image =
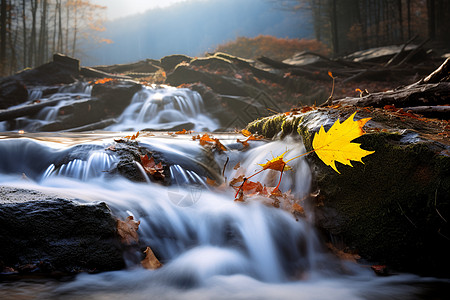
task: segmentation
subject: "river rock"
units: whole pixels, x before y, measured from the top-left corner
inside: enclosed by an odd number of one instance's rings
[[[313,192],[319,195],[311,199],[316,225],[329,237],[344,249],[356,252],[365,259],[378,264],[387,264],[394,269],[436,276],[449,276],[450,252],[450,227],[448,223],[450,215],[450,140],[441,130],[445,130],[446,122],[433,119],[420,119],[420,116],[411,116],[403,112],[392,112],[377,108],[358,109],[350,106],[332,108],[330,107],[306,109],[288,114],[281,114],[251,122],[246,129],[273,138],[296,133],[301,136],[308,150],[312,150],[311,145],[314,134],[323,126],[327,131],[338,117],[342,122],[357,109],[356,119],[368,117],[373,117],[365,126],[366,134],[354,141],[361,144],[363,149],[376,152],[362,159],[364,163],[352,162],[353,167],[336,163],[339,174],[319,160],[315,154],[308,155],[313,170],[314,182]]]
[[[172,55],[166,56],[160,59],[161,66],[165,71],[166,72],[170,72],[179,64],[183,62],[189,63],[192,59],[193,58],[185,55],[174,54],[176,55]]]
[[[79,200],[65,198],[33,190],[1,186],[0,191],[0,266],[14,272],[24,272],[49,273],[57,271],[65,273],[76,273],[82,271],[88,271],[95,272],[122,269],[124,265],[120,243],[116,233],[116,221],[107,205],[103,202],[99,203],[85,203]]]
[[[0,109],[5,109],[12,106],[22,103],[28,100],[28,93],[27,89],[25,85],[19,81],[14,79],[4,80],[0,81]]]

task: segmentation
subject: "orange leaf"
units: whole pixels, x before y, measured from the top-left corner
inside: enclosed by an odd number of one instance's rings
[[[328,71],[328,75],[332,78],[334,78],[334,77],[331,71]]]
[[[305,212],[304,211],[303,207],[297,203],[294,203],[292,206],[292,210],[294,213],[298,213],[302,215],[304,215]]]
[[[285,152],[269,161],[264,164],[258,164],[263,167],[263,170],[269,169],[276,170],[281,172],[284,171],[290,170],[293,169],[289,166],[287,164],[283,159],[284,154],[288,152],[289,151],[285,151]]]
[[[244,192],[251,193],[249,192],[254,193],[261,192],[263,189],[263,187],[261,183],[259,182],[253,182],[249,180],[246,180],[242,186],[241,190],[242,189]]]
[[[240,177],[234,178],[230,181],[229,185],[232,186],[239,182],[243,182],[245,178],[245,176],[243,175],[238,176]]]
[[[246,137],[250,136],[253,134],[251,132],[245,129],[242,129],[241,131],[242,135],[244,135]]]
[[[204,135],[200,137],[200,135],[194,136],[191,138],[194,140],[199,140],[199,144],[202,146],[212,147],[215,148],[220,151],[227,151],[226,147],[219,141],[219,139],[214,138],[214,139],[209,136],[209,135],[205,133]]]
[[[125,221],[119,220],[118,218],[117,223],[117,231],[123,243],[125,243],[129,245],[134,242],[138,242],[139,238],[138,237],[137,231],[139,227],[140,223],[140,221],[135,221],[133,217],[134,216],[128,216]]]
[[[215,186],[217,185],[216,180],[211,179],[207,177],[206,179],[206,183],[211,186]]]
[[[185,129],[183,129],[183,130],[175,132],[175,134],[187,134],[191,132],[189,131],[188,131]]]
[[[150,247],[147,247],[145,251],[143,252],[147,255],[146,256],[141,262],[141,264],[145,269],[154,270],[159,268],[163,266],[162,265],[158,259],[156,257]]]
[[[151,175],[156,179],[161,179],[165,178],[164,171],[164,167],[163,167],[161,162],[160,161],[157,165],[153,157],[149,158],[148,159],[148,155],[143,155],[139,158],[141,158],[141,164],[146,172]]]

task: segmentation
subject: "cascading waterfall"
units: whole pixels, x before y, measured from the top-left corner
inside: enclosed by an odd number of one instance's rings
[[[134,130],[134,131],[146,129],[155,130],[178,130],[213,131],[219,127],[218,123],[207,115],[204,111],[202,97],[196,92],[186,88],[160,87],[150,87],[146,86],[134,95],[130,105],[125,110],[119,118],[118,123],[107,128],[112,131],[129,130]]]
[[[228,139],[222,137],[229,151],[213,156],[211,162],[201,164],[197,159],[204,150],[197,141],[183,137],[140,137],[140,146],[162,150],[168,153],[168,157],[180,163],[171,165],[171,173],[176,179],[170,188],[153,182],[135,183],[119,177],[104,177],[101,172],[114,166],[118,159],[104,150],[108,139],[77,146],[21,138],[0,140],[0,184],[45,191],[89,201],[105,201],[116,216],[124,220],[129,214],[141,222],[138,232],[142,243],[151,247],[165,266],[153,271],[141,269],[142,252],[127,253],[127,270],[92,275],[82,274],[70,282],[39,286],[41,299],[65,298],[72,299],[122,299],[126,297],[137,299],[328,299],[389,299],[395,297],[412,299],[417,289],[413,284],[424,281],[417,276],[403,275],[385,278],[376,277],[370,270],[349,262],[342,262],[325,250],[312,226],[303,219],[296,220],[289,212],[262,204],[257,198],[244,203],[234,202],[234,189],[216,191],[205,183],[206,178],[199,169],[214,164],[222,166],[227,156],[230,161],[224,175],[229,179],[242,173],[252,174],[258,165],[288,149],[286,160],[305,152],[301,142],[290,139],[272,142],[254,141],[248,151],[237,150],[234,136]],[[311,180],[309,167],[304,158],[291,161],[293,170],[283,175],[282,191],[290,189],[298,198],[308,193]],[[264,172],[253,179],[273,186],[273,175]],[[34,174],[31,181],[17,181],[17,174]],[[21,157],[28,158],[21,164],[15,164]],[[238,161],[241,167],[235,171],[233,167]],[[37,287],[30,283],[31,290]]]

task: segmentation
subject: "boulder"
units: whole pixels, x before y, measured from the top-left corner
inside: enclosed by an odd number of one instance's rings
[[[0,250],[0,265],[11,272],[25,273],[29,272],[49,274],[54,272],[73,273],[84,271],[96,272],[122,269],[125,265],[122,255],[122,249],[116,231],[116,221],[106,203],[84,203],[76,199],[69,199],[33,190],[24,189],[2,186],[0,190]]]
[[[9,80],[4,80],[0,81],[0,109],[5,109],[12,106],[28,101],[28,93],[27,89],[25,85],[19,81],[15,79],[11,79]]]
[[[161,57],[160,63],[161,61],[161,66],[166,72],[170,72],[179,64],[183,62],[190,62],[192,59],[193,58],[185,55],[170,55],[162,58]]]
[[[394,269],[436,276],[449,276],[450,228],[448,221],[450,214],[450,139],[441,133],[446,123],[435,119],[421,119],[403,112],[393,112],[377,108],[359,109],[355,119],[373,117],[365,126],[366,134],[354,141],[361,144],[363,149],[376,152],[362,159],[364,163],[352,162],[353,167],[337,164],[339,174],[319,160],[315,154],[308,155],[313,170],[314,182],[313,192],[316,196],[311,198],[311,204],[317,226],[333,241],[344,249],[356,252],[365,259],[380,264],[386,264]],[[342,121],[358,108],[349,106],[334,108],[330,107],[306,109],[286,115],[282,114],[258,120],[249,124],[247,129],[272,138],[289,134],[297,134],[301,136],[308,150],[312,150],[311,145],[314,134],[323,125],[327,131],[338,117]]]

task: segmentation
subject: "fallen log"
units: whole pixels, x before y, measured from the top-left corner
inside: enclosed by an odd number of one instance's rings
[[[72,128],[62,131],[69,132],[80,132],[98,130],[103,129],[109,126],[117,123],[117,120],[113,118],[109,118],[111,119],[101,120],[101,121],[89,124],[74,128]]]
[[[407,107],[403,108],[404,111],[422,115],[429,118],[435,118],[444,119],[448,120],[450,116],[450,106],[417,106],[415,107]]]
[[[30,116],[35,114],[45,107],[49,106],[53,106],[57,104],[62,100],[60,99],[56,99],[52,100],[38,103],[30,104],[23,106],[20,107],[3,110],[0,111],[0,121],[5,121],[12,120],[16,118],[26,116]]]
[[[420,85],[414,84],[397,90],[393,90],[385,92],[374,93],[363,97],[358,97],[352,98],[348,97],[343,99],[338,100],[335,102],[344,105],[352,105],[362,107],[370,106],[377,107],[383,107],[386,105],[394,105],[398,107],[428,106],[439,105],[444,105],[450,103],[450,82],[439,82],[441,83],[429,84],[424,84]]]

